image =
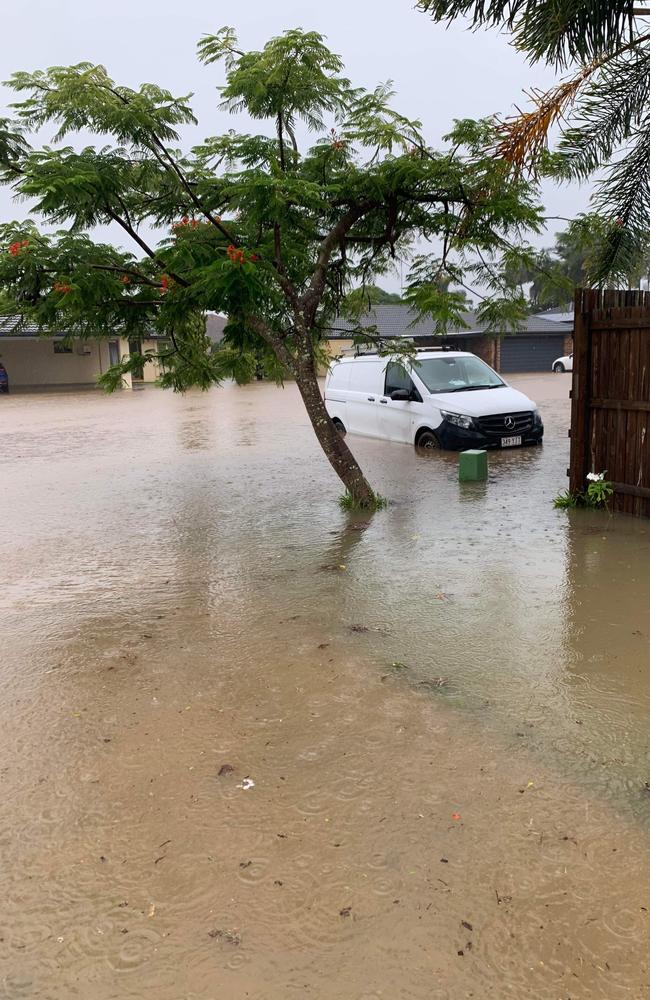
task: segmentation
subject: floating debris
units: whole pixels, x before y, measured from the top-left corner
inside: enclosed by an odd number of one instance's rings
[[[417,686],[432,691],[439,691],[447,687],[449,683],[448,679],[444,677],[438,677],[434,678],[430,678],[418,682]]]
[[[236,930],[230,930],[218,928],[208,931],[208,936],[213,939],[219,940],[231,945],[238,946],[241,944],[242,936],[240,932]]]

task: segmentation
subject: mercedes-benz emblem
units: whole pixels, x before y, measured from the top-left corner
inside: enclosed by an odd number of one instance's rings
[[[515,428],[515,419],[509,415],[504,418],[504,422],[505,428],[510,430]]]

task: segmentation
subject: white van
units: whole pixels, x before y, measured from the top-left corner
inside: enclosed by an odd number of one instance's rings
[[[509,386],[496,372],[474,354],[458,351],[431,350],[418,352],[413,361],[403,362],[374,354],[343,358],[332,363],[326,380],[325,397],[326,408],[339,430],[429,448],[452,449],[509,447],[541,443],[544,431],[543,424],[535,403],[522,393]]]

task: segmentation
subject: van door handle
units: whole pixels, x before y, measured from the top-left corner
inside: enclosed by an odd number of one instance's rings
[[[367,397],[368,401],[375,401],[375,397]]]
[[[385,404],[389,403],[387,399],[382,399],[381,398],[380,403]]]

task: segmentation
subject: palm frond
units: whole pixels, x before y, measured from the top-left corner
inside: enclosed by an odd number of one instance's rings
[[[600,66],[600,62],[582,67],[577,75],[546,92],[534,90],[528,95],[535,106],[532,111],[519,111],[518,115],[498,122],[500,138],[495,148],[495,155],[509,164],[517,171],[527,170],[532,176],[537,172],[542,154],[547,148],[549,133],[553,126],[564,119],[567,111],[574,101],[581,87]]]
[[[588,274],[591,283],[600,285],[610,282],[625,281],[636,268],[640,259],[647,251],[650,214],[650,113],[634,135],[630,150],[610,167],[605,177],[599,182],[594,200],[595,207],[610,224],[601,245],[590,264]]]
[[[564,129],[558,147],[560,172],[569,179],[586,179],[591,173],[609,160],[631,131],[640,125],[650,104],[650,49],[644,47],[610,62],[589,80],[572,112],[569,126]]]
[[[459,18],[468,18],[474,28],[486,26],[502,26],[513,34],[516,45],[527,53],[531,62],[545,61],[564,68],[573,61],[587,63],[617,49],[630,40],[634,23],[634,0],[418,0],[417,8],[429,14],[437,21],[451,22]]]

